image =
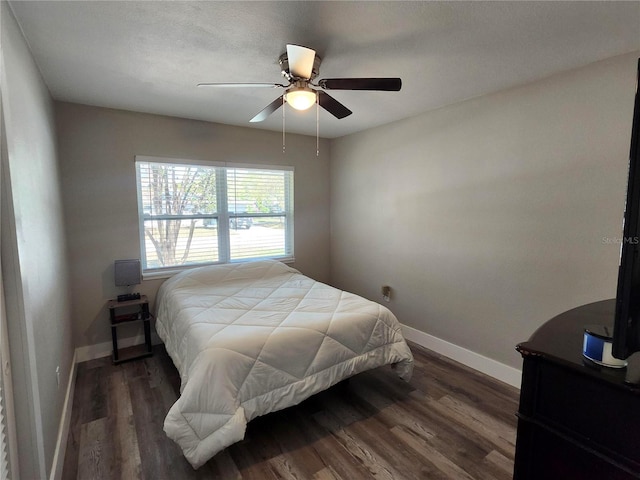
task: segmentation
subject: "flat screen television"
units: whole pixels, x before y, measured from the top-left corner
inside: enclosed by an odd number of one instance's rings
[[[626,204],[624,216],[623,237],[619,267],[615,311],[612,353],[616,358],[625,359],[635,352],[640,351],[640,58],[638,64],[638,72],[632,128]]]

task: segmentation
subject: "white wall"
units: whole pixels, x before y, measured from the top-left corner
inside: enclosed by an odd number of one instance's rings
[[[50,474],[74,350],[71,331],[66,250],[56,150],[53,103],[25,41],[7,3],[0,1],[1,33],[0,43],[3,63],[1,90],[7,147],[2,159],[2,272],[5,290],[15,401],[18,441],[19,465],[13,465],[13,475],[24,479],[45,478]],[[60,386],[56,379],[56,367],[60,367]]]
[[[380,285],[389,284],[394,289],[390,306],[402,323],[518,369],[522,363],[514,348],[550,317],[578,305],[615,296],[619,245],[602,240],[621,236],[638,52],[604,61],[522,87],[478,98],[331,142],[331,229],[332,283],[381,302]]]
[[[140,251],[134,159],[136,155],[145,155],[255,164],[291,165],[295,166],[295,267],[304,273],[322,281],[329,280],[329,141],[321,140],[320,156],[316,158],[316,138],[297,135],[286,135],[286,151],[283,155],[281,133],[190,120],[65,103],[56,103],[56,116],[71,270],[71,281],[74,289],[73,308],[74,339],[77,347],[109,342],[111,337],[106,308],[106,301],[122,291],[115,289],[113,277],[113,263],[115,259],[140,258]],[[145,280],[136,290],[153,298],[162,280]],[[121,334],[126,337],[137,333],[131,330]]]

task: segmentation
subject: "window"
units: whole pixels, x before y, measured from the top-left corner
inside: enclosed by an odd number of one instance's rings
[[[293,258],[293,167],[255,167],[184,163],[176,159],[169,163],[163,159],[137,156],[136,163],[138,202],[143,269],[146,273],[193,266],[268,258],[286,260]]]

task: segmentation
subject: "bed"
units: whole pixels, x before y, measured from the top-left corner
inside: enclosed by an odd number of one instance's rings
[[[402,379],[409,380],[413,366],[413,357],[403,337],[396,317],[384,306],[313,280],[281,262],[261,261],[202,267],[179,273],[166,281],[159,290],[156,302],[156,329],[181,377],[180,397],[170,409],[164,423],[165,433],[180,446],[187,459],[195,469],[228,446],[243,439],[247,422],[256,417],[291,406],[355,374],[384,365],[391,365]]]

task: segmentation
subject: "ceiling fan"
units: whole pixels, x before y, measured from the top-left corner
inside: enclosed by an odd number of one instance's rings
[[[347,107],[328,94],[323,90],[358,90],[381,91],[400,91],[402,84],[401,78],[344,78],[322,79],[315,83],[311,82],[318,76],[321,59],[313,49],[297,45],[287,44],[286,51],[279,58],[282,75],[289,81],[287,85],[275,83],[199,83],[198,87],[212,87],[285,88],[284,94],[268,105],[249,121],[254,122],[262,122],[286,102],[296,109],[301,110],[306,110],[316,103],[340,120],[353,113]]]

